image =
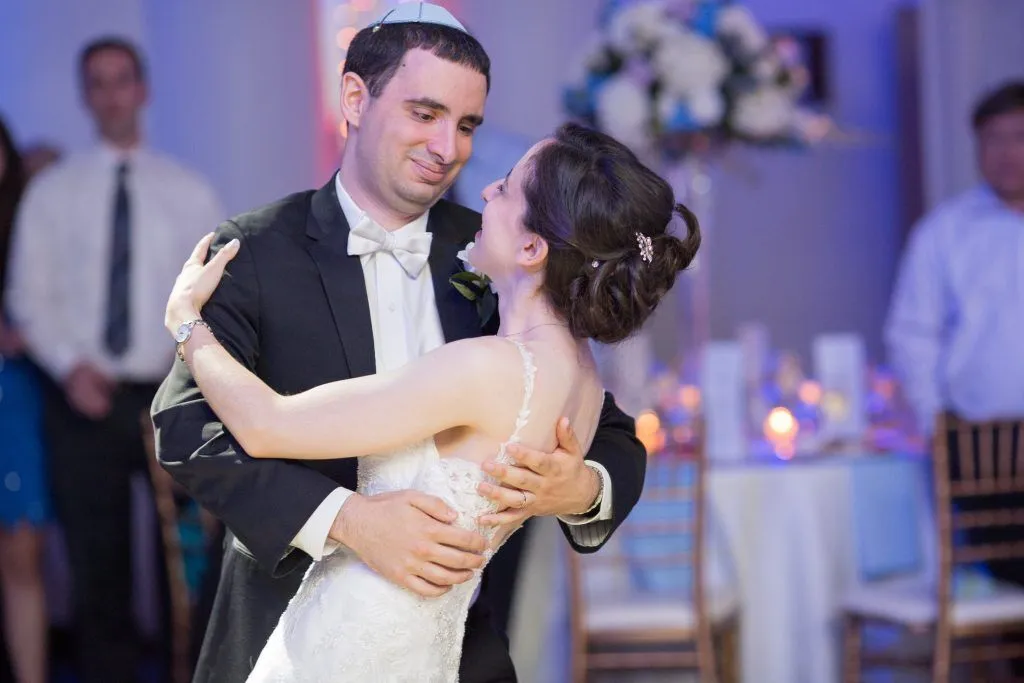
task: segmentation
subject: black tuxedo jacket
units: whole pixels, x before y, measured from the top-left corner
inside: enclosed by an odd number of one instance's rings
[[[222,574],[196,681],[242,682],[300,581],[311,558],[289,544],[322,501],[338,486],[356,489],[356,458],[302,462],[249,458],[207,405],[184,364],[177,362],[153,401],[158,457],[163,467],[205,507],[224,521],[229,531]],[[297,393],[323,383],[370,374],[376,370],[368,300],[359,257],[347,255],[348,228],[332,181],[319,190],[295,194],[221,224],[216,234],[216,246],[238,237],[242,246],[202,315],[229,352],[280,393]],[[428,229],[433,235],[429,260],[437,306],[446,342],[493,332],[497,329],[483,329],[474,304],[462,297],[448,281],[461,267],[456,255],[480,228],[480,214],[443,200],[431,208]],[[614,530],[640,498],[647,457],[635,437],[633,423],[607,395],[597,435],[587,458],[603,464],[613,481]],[[464,659],[485,655],[480,648],[465,648]],[[583,553],[597,548],[578,545],[566,531],[572,545]]]

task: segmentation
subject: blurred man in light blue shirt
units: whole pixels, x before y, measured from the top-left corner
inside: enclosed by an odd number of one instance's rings
[[[984,183],[946,202],[924,217],[914,230],[901,265],[885,331],[889,357],[903,383],[904,392],[925,435],[933,433],[935,416],[946,408],[970,419],[1024,416],[1024,82],[1010,82],[984,97],[975,109],[973,119],[979,167]]]

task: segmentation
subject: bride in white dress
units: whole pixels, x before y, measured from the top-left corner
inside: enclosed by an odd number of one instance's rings
[[[696,220],[685,207],[675,204],[671,188],[622,145],[605,135],[569,124],[532,148],[505,178],[486,188],[482,227],[468,256],[472,267],[490,277],[499,295],[499,335],[449,343],[393,372],[331,383],[290,397],[279,395],[232,358],[201,325],[180,349],[207,401],[248,454],[255,458],[328,459],[360,456],[358,492],[368,495],[413,488],[442,498],[458,515],[452,523],[484,534],[492,554],[514,529],[483,526],[479,518],[495,509],[477,490],[487,479],[479,464],[516,442],[545,451],[556,447],[553,426],[562,415],[571,419],[586,452],[597,426],[604,396],[587,340],[616,343],[639,328],[696,253],[701,239]],[[312,566],[247,678],[251,683],[378,682],[450,683],[457,681],[465,621],[480,575],[436,598],[423,598],[380,577],[343,549]],[[184,322],[196,320],[239,245],[231,242],[205,264],[209,238],[205,238],[186,263],[169,299],[165,321],[172,334]],[[683,218],[682,240],[667,232],[675,215]]]

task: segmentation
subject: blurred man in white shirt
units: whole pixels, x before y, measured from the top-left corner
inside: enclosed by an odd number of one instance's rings
[[[75,154],[46,169],[32,183],[20,208],[7,302],[32,354],[56,385],[47,407],[54,503],[66,537],[71,565],[82,681],[89,682],[132,681],[138,678],[138,636],[133,622],[130,547],[131,512],[130,479],[135,472],[147,472],[141,419],[147,412],[155,390],[173,362],[174,347],[163,330],[162,313],[167,293],[195,241],[225,217],[213,190],[202,177],[144,146],[140,115],[148,96],[143,60],[134,46],[120,38],[103,38],[85,47],[79,63],[84,102],[95,123],[99,141],[95,149]]]

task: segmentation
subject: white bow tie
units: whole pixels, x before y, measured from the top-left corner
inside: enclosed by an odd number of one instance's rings
[[[427,263],[433,234],[426,232],[407,235],[399,235],[385,230],[367,217],[364,217],[354,228],[350,229],[347,248],[348,254],[361,256],[379,251],[391,252],[409,276],[416,277]]]

